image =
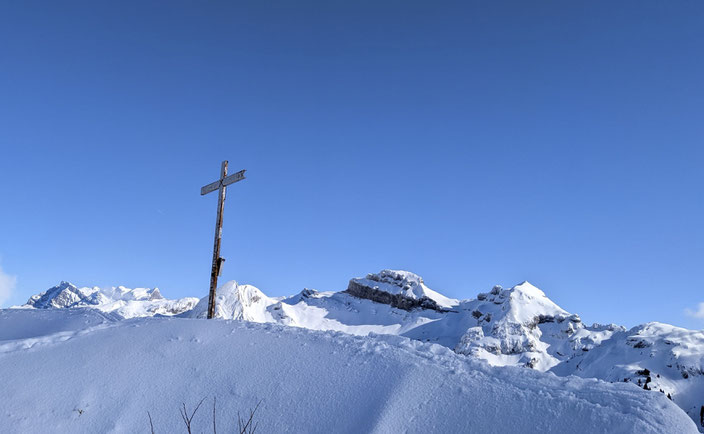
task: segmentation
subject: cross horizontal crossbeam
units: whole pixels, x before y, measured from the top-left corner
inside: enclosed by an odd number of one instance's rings
[[[201,196],[217,190],[222,186],[226,186],[245,179],[244,174],[246,170],[241,170],[241,171],[213,182],[201,188]]]

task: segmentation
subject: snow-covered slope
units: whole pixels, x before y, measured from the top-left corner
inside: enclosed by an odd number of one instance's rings
[[[613,382],[629,381],[644,386],[647,377],[645,369],[654,372],[648,385],[652,393],[667,394],[699,424],[699,410],[704,403],[704,340],[702,333],[655,323],[648,324],[629,330],[617,325],[584,325],[578,315],[569,313],[550,300],[541,290],[526,282],[507,289],[497,286],[487,293],[481,293],[474,299],[458,301],[444,296],[428,287],[419,276],[409,272],[394,270],[383,270],[379,273],[351,280],[346,290],[337,292],[322,292],[306,289],[291,297],[270,298],[254,286],[228,282],[217,290],[216,317],[224,319],[240,319],[262,323],[273,323],[315,330],[329,330],[364,336],[370,333],[401,336],[424,342],[436,343],[469,357],[484,360],[493,365],[525,367],[540,371],[550,371],[560,376],[573,375],[597,378]],[[202,318],[206,316],[207,296],[192,310],[181,313],[181,317]]]
[[[54,309],[32,310],[28,313],[29,309],[0,309],[0,342],[5,341],[9,342],[20,341],[26,343],[32,341],[28,339],[52,334],[69,333],[120,320],[121,317],[95,309],[83,308],[73,309]]]
[[[558,375],[576,375],[582,377],[592,377],[614,382],[628,382],[636,384],[640,387],[668,395],[696,421],[700,421],[701,409],[704,404],[704,331],[693,331],[655,322],[635,327],[627,331],[619,331],[601,345],[593,347],[590,351],[579,354],[568,362],[556,366],[551,370]]]
[[[42,293],[32,296],[23,307],[40,309],[88,307],[115,314],[125,318],[140,317],[158,315],[175,315],[192,309],[199,302],[197,298],[190,297],[174,300],[169,300],[162,297],[158,288],[139,288],[131,289],[120,286],[107,288],[89,287],[79,288],[68,282],[63,281],[58,285],[53,287]]]
[[[693,422],[661,393],[645,393],[633,383],[611,383],[575,377],[564,378],[518,367],[495,367],[455,353],[445,347],[391,336],[360,336],[238,321],[214,321],[178,318],[142,318],[95,325],[84,330],[31,338],[31,345],[22,345],[0,346],[0,416],[3,431],[27,433],[120,433],[149,432],[149,413],[156,432],[184,432],[178,409],[184,402],[190,410],[203,398],[207,399],[193,420],[194,432],[209,432],[212,428],[212,402],[216,398],[218,432],[232,432],[238,412],[246,412],[262,400],[254,419],[259,423],[258,432],[353,433],[441,432],[522,433],[637,433],[696,433]],[[12,314],[32,317],[44,312],[25,308]],[[0,328],[15,326],[2,322]],[[56,310],[68,315],[70,310]]]

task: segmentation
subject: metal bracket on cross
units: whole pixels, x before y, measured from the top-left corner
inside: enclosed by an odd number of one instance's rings
[[[218,276],[221,276],[222,270],[222,266],[225,261],[225,258],[220,257],[218,260]]]

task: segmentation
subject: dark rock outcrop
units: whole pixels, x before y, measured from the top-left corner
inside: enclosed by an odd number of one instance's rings
[[[449,310],[439,306],[435,301],[427,297],[423,297],[418,299],[409,298],[401,294],[393,294],[370,287],[359,283],[352,279],[349,282],[346,292],[356,297],[370,300],[376,302],[390,305],[393,307],[409,311],[417,308],[430,309],[442,312]]]

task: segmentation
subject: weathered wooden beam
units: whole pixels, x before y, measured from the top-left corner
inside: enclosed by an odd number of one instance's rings
[[[221,261],[220,254],[220,250],[222,234],[222,228],[226,187],[221,181],[227,177],[228,160],[224,160],[221,165],[221,173],[218,182],[219,186],[218,207],[216,222],[213,255],[212,264],[207,319],[213,319],[215,312],[215,302],[217,283]]]
[[[222,182],[221,180],[218,180],[205,186],[201,188],[201,193],[199,194],[204,195],[210,193],[210,192],[218,190]]]
[[[244,174],[246,170],[242,170],[238,172],[236,172],[236,173],[226,177],[222,180],[222,184],[225,186],[229,185],[236,182],[243,180],[245,178]]]

